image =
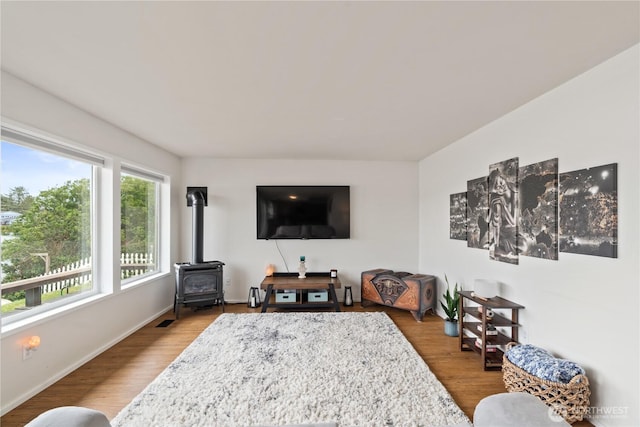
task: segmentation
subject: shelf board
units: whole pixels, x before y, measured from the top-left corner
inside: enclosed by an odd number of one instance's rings
[[[508,336],[500,332],[496,335],[486,335],[486,343],[493,345],[506,345],[510,342],[513,342],[514,340]],[[464,322],[463,325],[464,330],[468,331],[478,338],[482,338],[482,333],[477,330],[477,325],[482,324],[477,322]]]
[[[460,295],[476,303],[487,307],[493,309],[524,309],[525,307],[521,305],[517,304],[513,302],[497,296],[492,298],[484,299],[473,296],[471,291],[457,291]]]
[[[502,367],[502,359],[504,352],[499,348],[494,352],[486,352],[485,357],[485,367]],[[476,352],[477,354],[481,354],[481,349],[475,345],[475,338],[471,337],[466,337],[468,338],[463,338],[463,342],[464,346],[463,350],[470,350]]]
[[[491,324],[497,327],[518,327],[522,325],[513,322],[508,318],[498,313],[494,313],[494,316],[490,319],[486,319],[487,323]],[[478,311],[476,307],[463,307],[463,314],[466,314],[482,322],[482,313]]]

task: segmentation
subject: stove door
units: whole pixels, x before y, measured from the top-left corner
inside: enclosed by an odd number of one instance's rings
[[[220,275],[216,272],[196,271],[198,272],[185,272],[182,291],[184,296],[210,293],[217,293],[220,285],[218,275]]]

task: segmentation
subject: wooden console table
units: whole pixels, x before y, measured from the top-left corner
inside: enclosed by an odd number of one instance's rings
[[[329,273],[307,273],[306,278],[302,279],[298,278],[298,273],[274,273],[274,275],[265,277],[261,283],[260,288],[266,291],[265,299],[262,308],[262,313],[266,313],[269,308],[334,308],[338,313],[340,310],[335,289],[342,287],[339,278],[331,278]],[[305,296],[306,292],[316,290],[328,290],[328,301],[324,302],[311,301],[305,300]],[[283,290],[296,291],[296,297],[295,301],[289,302],[275,302],[275,291],[281,291]],[[274,301],[271,300],[273,296]]]

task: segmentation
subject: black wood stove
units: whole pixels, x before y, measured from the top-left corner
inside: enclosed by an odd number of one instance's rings
[[[192,207],[193,214],[192,219],[193,239],[192,262],[178,263],[174,264],[176,275],[176,289],[174,305],[174,311],[178,320],[180,305],[192,306],[196,308],[216,305],[220,304],[224,313],[223,272],[224,263],[217,261],[203,261],[203,244],[204,240],[203,229],[203,210],[207,204],[207,187],[187,187],[187,206]]]

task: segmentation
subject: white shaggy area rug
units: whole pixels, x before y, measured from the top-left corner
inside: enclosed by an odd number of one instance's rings
[[[383,312],[360,313],[278,313],[222,314],[173,362],[126,407],[112,421],[113,427],[162,426],[269,426],[308,423],[336,422],[340,426],[447,426],[470,421],[388,316]]]

